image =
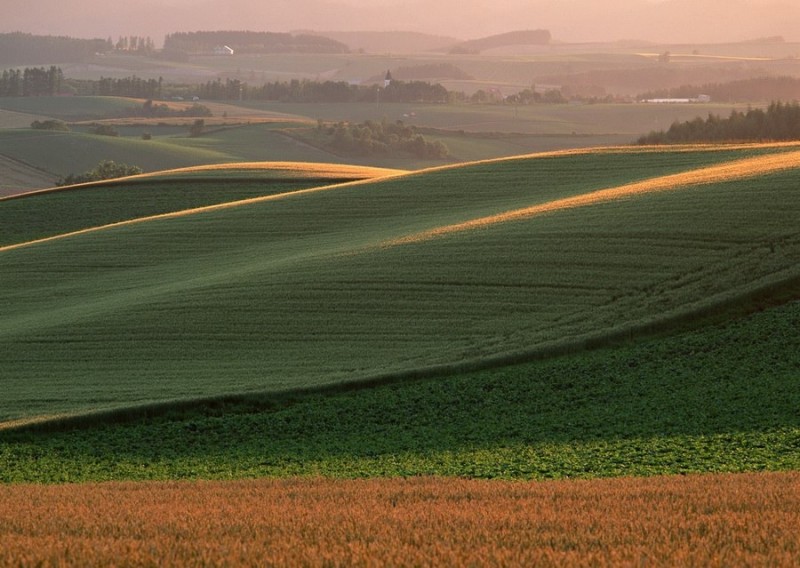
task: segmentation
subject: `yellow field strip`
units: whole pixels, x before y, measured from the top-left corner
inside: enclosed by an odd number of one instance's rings
[[[398,239],[384,242],[381,246],[393,246],[420,242],[449,234],[484,228],[492,225],[519,220],[555,211],[581,207],[618,200],[641,194],[674,190],[690,186],[733,181],[800,167],[800,151],[763,156],[738,160],[719,165],[712,166],[600,190],[577,196],[560,199],[541,204],[474,219],[421,232]]]
[[[321,177],[334,175],[349,176],[377,177],[407,172],[403,170],[366,166],[342,164],[280,161],[260,162],[239,162],[223,164],[211,164],[186,167],[141,174],[137,178],[157,177],[165,175],[211,171],[244,170],[286,171],[306,173]]]
[[[371,178],[330,185],[326,185],[289,192],[258,197],[200,207],[126,220],[99,226],[91,227],[79,230],[25,242],[0,247],[0,253],[34,245],[119,227],[133,225],[157,220],[183,217],[201,213],[227,209],[269,201],[275,201],[295,196],[366,184],[382,179],[407,175],[403,170],[390,170],[396,173],[379,178]]]
[[[560,157],[605,154],[635,154],[666,153],[715,152],[749,150],[776,150],[796,148],[800,151],[800,142],[791,141],[789,142],[759,142],[739,144],[689,144],[608,146],[565,149],[518,155],[484,159],[432,167],[419,170],[412,171],[407,175],[418,175],[436,171],[443,171],[467,167],[515,161],[522,159],[536,159]]]

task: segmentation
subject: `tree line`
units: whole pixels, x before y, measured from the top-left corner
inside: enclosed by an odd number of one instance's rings
[[[413,103],[440,104],[457,102],[480,104],[560,104],[568,102],[557,89],[539,93],[533,87],[505,97],[497,91],[480,90],[468,97],[462,92],[450,91],[440,84],[417,80],[411,81],[391,80],[388,85],[356,85],[341,81],[316,81],[295,79],[285,82],[268,82],[256,87],[238,79],[218,79],[195,85],[166,85],[161,77],[146,79],[135,76],[120,78],[102,77],[98,80],[67,80],[59,67],[52,66],[48,68],[27,68],[23,70],[5,70],[0,77],[0,96],[25,96],[54,95],[62,93],[97,96],[120,96],[153,100],[165,98],[176,93],[208,100],[242,100],[302,103]]]
[[[39,67],[19,69],[4,70],[0,76],[0,97],[38,96],[55,95],[59,93],[64,81],[63,71],[59,67],[51,66],[49,68]]]
[[[276,82],[266,83],[260,86],[251,86],[237,79],[228,79],[224,81],[218,79],[198,86],[197,93],[200,98],[216,100],[253,100],[310,103],[333,102],[396,102],[445,103],[449,101],[449,92],[442,85],[419,81],[393,81],[386,87],[355,85],[342,81],[327,81],[321,82],[294,79],[287,82]]]
[[[799,102],[785,103],[778,101],[770,104],[766,109],[750,109],[745,112],[733,110],[727,119],[710,113],[706,119],[698,117],[690,121],[673,123],[668,130],[654,131],[638,139],[637,143],[642,145],[711,142],[777,141],[796,140],[800,139],[800,106]]]
[[[150,99],[162,97],[163,79],[145,79],[134,76],[116,79],[101,77],[99,80],[87,82],[91,85],[91,95],[103,96],[123,96]]]

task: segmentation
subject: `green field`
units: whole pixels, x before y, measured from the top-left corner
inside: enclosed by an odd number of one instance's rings
[[[292,475],[346,477],[438,475],[487,478],[540,479],[800,469],[800,338],[800,303],[794,302],[727,323],[659,339],[550,360],[427,381],[411,382],[333,395],[314,395],[283,400],[254,399],[245,404],[217,404],[166,416],[143,418],[126,423],[102,423],[76,430],[0,433],[0,482],[71,482],[127,479],[232,478]]]
[[[379,378],[419,376],[510,362],[637,335],[692,318],[758,290],[796,278],[799,257],[796,146],[717,149],[611,149],[479,163],[317,191],[293,193],[243,206],[129,225],[0,252],[0,299],[5,307],[0,322],[3,397],[0,421],[126,407],[169,401],[332,385]],[[769,170],[762,162],[745,163],[732,177],[660,178],[747,157],[757,161],[762,154],[780,166]],[[657,183],[648,190],[580,202],[562,202],[632,182]],[[453,225],[525,208],[562,204],[561,208],[463,227]]]

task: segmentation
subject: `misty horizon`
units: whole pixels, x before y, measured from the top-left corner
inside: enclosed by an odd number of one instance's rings
[[[617,0],[601,3],[591,0],[508,0],[501,5],[483,0],[443,0],[432,5],[421,1],[377,0],[364,7],[354,0],[276,0],[266,4],[252,0],[235,0],[222,4],[207,0],[144,0],[134,5],[116,0],[74,0],[66,13],[61,0],[30,0],[25,9],[4,15],[0,31],[101,38],[129,35],[150,36],[160,47],[166,34],[181,31],[216,30],[242,30],[280,32],[409,31],[467,40],[519,29],[548,29],[555,42],[601,42],[635,40],[663,43],[719,43],[744,41],[781,35],[787,41],[800,41],[800,6],[784,0]]]

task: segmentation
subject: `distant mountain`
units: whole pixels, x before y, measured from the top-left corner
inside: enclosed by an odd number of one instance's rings
[[[348,45],[352,51],[363,51],[369,53],[412,53],[445,50],[460,40],[455,38],[418,32],[400,31],[355,31],[351,32],[345,31],[314,31],[304,30],[300,33],[311,35],[316,35],[329,38]]]
[[[458,38],[483,37],[513,29],[549,29],[554,38],[569,42],[606,41],[631,38],[674,43],[715,43],[781,35],[789,42],[800,40],[800,2],[793,0],[579,0],[441,0],[434,2],[427,0],[313,0],[163,0],[25,0],[23,9],[4,9],[0,21],[0,32],[20,31],[40,34],[106,38],[127,35],[151,36],[159,43],[164,34],[179,31],[214,29],[244,29],[282,32],[299,29],[392,31],[405,30]],[[353,48],[378,51],[380,47],[339,39]],[[394,53],[398,47],[389,46]]]
[[[491,49],[516,45],[546,45],[550,43],[551,35],[548,30],[524,30],[520,31],[514,31],[468,41],[457,44],[449,49],[449,53],[479,53],[486,50]]]
[[[0,65],[29,65],[62,63],[83,61],[98,52],[104,52],[112,47],[106,40],[100,39],[89,40],[58,36],[43,36],[17,32],[4,34],[0,32]]]

